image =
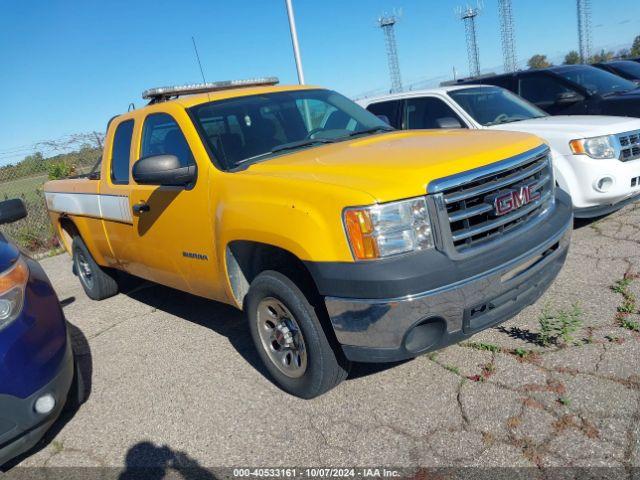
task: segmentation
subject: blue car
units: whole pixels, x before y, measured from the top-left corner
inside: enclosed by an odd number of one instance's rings
[[[66,322],[58,299],[45,273],[38,263],[24,255],[0,233],[0,467],[13,458],[31,449],[42,437],[62,412],[74,379],[75,362]],[[0,224],[10,223],[25,217],[27,212],[22,200],[14,199],[0,202]]]

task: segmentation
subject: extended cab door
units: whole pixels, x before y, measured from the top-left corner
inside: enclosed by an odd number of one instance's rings
[[[105,156],[103,160],[97,209],[102,220],[103,234],[108,242],[110,252],[103,254],[110,266],[116,266],[134,275],[143,277],[147,275],[146,268],[137,253],[132,213],[129,207],[131,191],[131,178],[130,169],[133,150],[133,139],[136,121],[132,118],[123,118],[117,117],[112,122],[107,134]]]
[[[138,133],[137,158],[166,154],[178,156],[182,166],[197,164],[197,179],[193,185],[183,187],[140,185],[133,182],[130,203],[132,213],[137,256],[142,259],[148,271],[146,276],[151,280],[168,286],[210,298],[216,297],[213,291],[216,287],[216,261],[213,240],[213,215],[209,194],[209,159],[203,159],[199,165],[193,153],[197,135],[184,110],[174,108],[172,113],[161,111],[147,114],[142,120],[142,127]]]

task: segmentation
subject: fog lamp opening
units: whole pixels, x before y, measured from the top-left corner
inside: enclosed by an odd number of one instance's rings
[[[605,193],[610,190],[613,186],[615,182],[613,177],[609,176],[605,176],[598,179],[594,182],[594,189],[601,193]]]
[[[411,328],[404,340],[404,346],[407,351],[413,354],[419,354],[433,347],[439,343],[446,330],[446,323],[442,318],[436,317],[431,317],[420,322]]]
[[[38,414],[45,415],[51,413],[54,409],[56,405],[56,401],[53,395],[48,393],[39,397],[38,397],[34,405],[34,409]]]

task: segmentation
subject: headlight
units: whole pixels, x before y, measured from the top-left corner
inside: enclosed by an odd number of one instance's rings
[[[0,329],[4,328],[11,322],[16,319],[22,309],[24,296],[24,291],[29,275],[29,271],[25,261],[21,257],[14,265],[4,272],[0,273]]]
[[[613,159],[618,157],[618,153],[616,144],[616,140],[614,136],[603,136],[591,138],[572,140],[570,143],[570,148],[573,153],[578,155],[585,154],[594,159]]]
[[[347,208],[344,213],[344,223],[351,249],[356,260],[360,260],[381,258],[413,251],[433,248],[433,237],[425,197],[365,207]]]

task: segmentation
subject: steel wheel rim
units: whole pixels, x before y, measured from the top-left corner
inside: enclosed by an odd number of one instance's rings
[[[271,297],[266,297],[259,302],[257,309],[257,326],[262,346],[273,365],[282,373],[290,378],[300,378],[307,370],[307,350],[303,335],[298,322],[281,300]]]
[[[90,266],[86,258],[82,252],[76,252],[76,260],[77,270],[80,277],[82,281],[89,289],[93,288],[94,283],[94,279],[91,270]]]

